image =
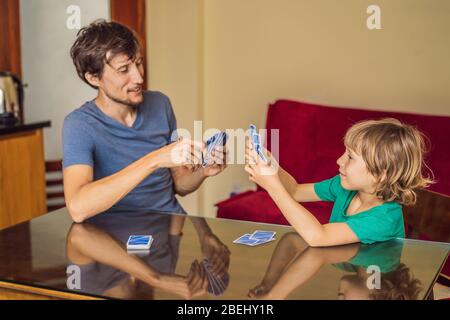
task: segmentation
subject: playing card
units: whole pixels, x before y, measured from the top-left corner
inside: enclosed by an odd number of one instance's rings
[[[153,237],[150,235],[131,235],[128,240],[127,243],[127,250],[149,250],[153,241]]]
[[[249,246],[254,246],[259,245],[270,242],[276,240],[274,237],[276,233],[277,232],[271,231],[266,231],[258,230],[251,234],[245,234],[242,236],[233,241],[233,243],[246,245]]]
[[[266,157],[263,152],[263,148],[261,144],[261,137],[258,133],[255,125],[251,124],[249,127],[250,135],[255,150],[261,159],[263,161],[266,163],[268,162]]]
[[[263,239],[257,240],[257,241],[254,245],[250,245],[253,246],[259,245],[263,244],[277,240],[274,238],[270,239]]]
[[[223,294],[228,286],[229,282],[229,277],[228,273],[226,273],[221,277],[219,277],[215,275],[211,272],[211,266],[207,258],[206,258],[202,261],[208,280],[208,292],[216,296]]]
[[[233,241],[233,243],[248,245],[250,246],[255,245],[258,243],[258,239],[251,239],[251,234],[244,234],[244,235],[240,237]]]
[[[271,231],[256,230],[250,237],[250,239],[263,240],[272,240],[274,237],[276,233],[277,232]]]
[[[220,295],[220,288],[213,276],[209,271],[206,271],[208,280],[208,292],[216,296]],[[207,270],[207,269],[205,266],[205,270]]]
[[[253,135],[253,134],[257,134],[257,130],[255,125],[251,124],[249,125],[250,137],[254,136]]]

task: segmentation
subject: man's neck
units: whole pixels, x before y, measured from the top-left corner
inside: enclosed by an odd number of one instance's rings
[[[103,113],[121,123],[127,126],[131,127],[136,119],[136,113],[137,115],[136,109],[130,106],[116,102],[107,97],[103,94],[99,92],[98,96],[95,100],[97,107],[100,108]]]

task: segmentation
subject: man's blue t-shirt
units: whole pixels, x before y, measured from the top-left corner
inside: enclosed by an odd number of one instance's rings
[[[134,124],[130,127],[120,123],[102,112],[93,101],[86,102],[83,106],[73,111],[65,118],[63,128],[63,168],[78,164],[84,164],[93,167],[95,181],[111,175],[121,170],[151,152],[171,143],[172,134],[176,129],[176,119],[170,101],[167,96],[159,92],[148,91],[144,93],[144,102],[137,107],[137,114]],[[111,208],[109,212],[128,210],[143,210],[176,213],[185,213],[175,197],[170,169],[162,168],[155,171],[147,177],[128,194]]]

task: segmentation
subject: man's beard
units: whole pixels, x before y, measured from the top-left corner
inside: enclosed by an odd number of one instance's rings
[[[141,94],[142,98],[141,97],[141,101],[137,102],[133,102],[129,99],[124,100],[117,98],[113,97],[112,95],[105,91],[104,90],[105,95],[110,99],[115,102],[121,104],[131,107],[136,108],[140,105],[142,104],[143,100],[142,92]]]

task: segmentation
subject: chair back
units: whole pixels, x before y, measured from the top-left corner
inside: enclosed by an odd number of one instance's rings
[[[64,198],[63,182],[62,171],[62,160],[53,160],[51,161],[46,161],[46,188],[47,202],[48,212],[50,212],[66,206]]]

